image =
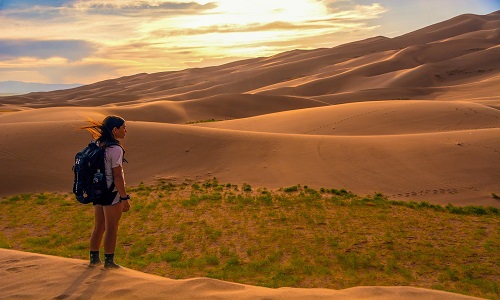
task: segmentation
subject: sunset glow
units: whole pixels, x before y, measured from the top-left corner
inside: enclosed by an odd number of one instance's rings
[[[144,72],[154,72],[178,70],[193,67],[204,67],[252,57],[267,56],[295,49],[311,49],[333,46],[378,35],[396,36],[462,13],[489,13],[500,7],[493,1],[441,1],[439,5],[454,8],[445,15],[435,10],[436,4],[425,0],[411,2],[414,7],[420,8],[410,20],[394,13],[404,7],[398,1],[390,0],[376,2],[347,0],[282,0],[278,1],[260,0],[249,1],[227,0],[205,1],[157,0],[54,0],[50,1],[2,0],[0,4],[0,17],[2,24],[0,35],[0,80],[34,81],[48,83],[91,83],[101,80]],[[410,28],[417,20],[423,24]]]

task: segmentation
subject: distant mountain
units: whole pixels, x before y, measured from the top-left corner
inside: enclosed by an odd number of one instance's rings
[[[0,94],[23,94],[33,92],[45,92],[73,88],[78,87],[83,85],[81,84],[49,84],[28,82],[12,81],[0,81]]]

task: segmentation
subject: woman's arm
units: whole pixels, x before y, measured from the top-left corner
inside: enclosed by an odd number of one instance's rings
[[[112,168],[114,181],[116,189],[117,189],[118,193],[121,198],[126,198],[127,194],[125,187],[125,183],[121,165],[118,166],[114,168]],[[129,201],[124,199],[123,204],[123,211],[128,211],[130,207]]]

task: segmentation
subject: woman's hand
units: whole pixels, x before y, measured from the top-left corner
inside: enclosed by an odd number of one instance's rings
[[[130,209],[130,204],[128,200],[124,200],[126,201],[122,201],[122,211],[124,212],[128,212]]]

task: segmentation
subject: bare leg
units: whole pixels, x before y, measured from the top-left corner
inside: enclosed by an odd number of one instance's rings
[[[122,213],[122,204],[120,203],[118,204],[104,207],[105,227],[104,242],[104,246],[105,254],[110,254],[115,252],[117,238],[118,226]]]
[[[103,206],[99,205],[95,205],[94,208],[94,215],[95,223],[93,231],[91,235],[90,242],[90,251],[99,251],[103,235],[105,231],[105,217],[104,213]]]
[[[90,240],[90,262],[89,267],[93,267],[98,265],[102,263],[99,256],[99,251],[102,239],[105,229],[105,221],[103,207],[100,205],[94,205],[94,228],[91,235]]]
[[[114,263],[114,253],[116,246],[118,227],[119,221],[121,217],[122,211],[122,204],[120,203],[118,204],[104,207],[105,223],[106,228],[104,238],[105,259],[104,264],[104,268],[111,269],[120,268],[120,266]]]

